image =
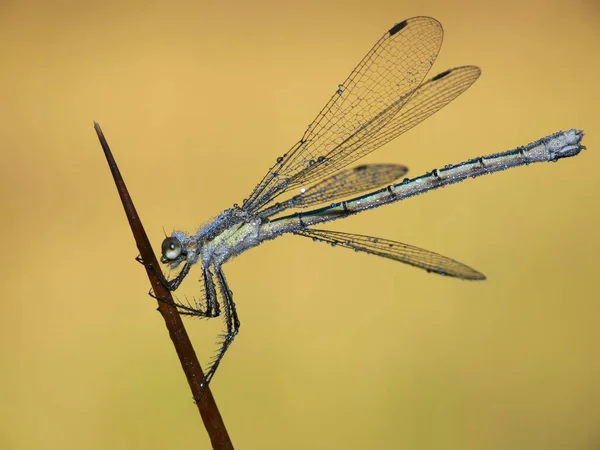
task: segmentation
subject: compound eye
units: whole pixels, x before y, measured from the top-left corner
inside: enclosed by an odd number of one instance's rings
[[[181,254],[183,249],[182,245],[179,240],[173,237],[169,237],[163,240],[162,247],[162,255],[164,262],[173,261],[179,258]]]

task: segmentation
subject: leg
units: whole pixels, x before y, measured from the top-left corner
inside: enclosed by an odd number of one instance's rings
[[[148,263],[145,262],[141,256],[142,255],[139,255],[135,257],[136,261],[141,264],[150,272],[151,272],[159,278],[162,284],[167,288],[168,282],[163,275],[162,271],[155,269],[155,268],[152,264]]]
[[[179,286],[187,275],[188,275],[192,265],[186,262],[184,265],[183,269],[181,271],[174,279],[171,280],[167,280],[166,279],[167,283],[166,287],[171,291],[175,291]]]
[[[185,263],[183,268],[179,274],[175,278],[171,280],[167,280],[161,272],[156,270],[151,264],[144,262],[139,254],[135,259],[150,271],[157,275],[163,285],[171,291],[175,291],[180,285],[188,274],[191,268],[191,264]]]
[[[194,300],[194,304],[192,304],[186,300],[187,304],[171,300],[170,298],[160,297],[150,291],[149,295],[158,300],[169,304],[176,307],[179,313],[182,315],[198,317],[213,318],[221,315],[220,305],[217,298],[217,293],[213,279],[213,273],[207,268],[202,269],[204,285],[204,291],[201,296],[205,299]],[[204,303],[206,307],[202,307]]]
[[[221,315],[220,305],[218,301],[218,297],[217,292],[213,278],[213,275],[209,268],[203,268],[204,287],[205,291],[206,301],[206,317],[217,317]]]
[[[238,333],[240,326],[235,304],[233,300],[232,293],[229,288],[225,277],[220,267],[216,269],[217,280],[219,285],[219,289],[223,297],[223,304],[225,313],[226,333],[222,336],[224,341],[221,341],[219,350],[207,372],[205,374],[201,384],[202,389],[200,397],[194,400],[199,402],[205,390],[215,373],[225,353]]]

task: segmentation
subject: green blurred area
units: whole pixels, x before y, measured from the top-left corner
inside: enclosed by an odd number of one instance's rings
[[[237,449],[594,449],[600,447],[600,386],[597,274],[600,245],[599,176],[599,10],[597,2],[413,2],[306,2],[137,2],[4,2],[0,8],[0,128],[1,132],[0,205],[5,253],[1,263],[4,293],[0,318],[0,449],[209,448],[209,443],[155,303],[147,295],[146,274],[133,259],[137,253],[93,129],[93,119],[101,124],[157,250],[165,230],[192,229],[247,196],[271,164],[295,142],[349,71],[392,24],[414,15],[432,15],[445,26],[445,42],[433,71],[466,64],[480,65],[484,75],[466,94],[412,131],[361,161],[405,163],[413,176],[442,165],[519,146],[561,129],[583,128],[588,149],[575,159],[518,169],[471,181],[336,223],[335,229],[399,240],[453,257],[487,274],[487,282],[471,283],[432,275],[388,261],[287,236],[249,252],[225,266],[243,324],[211,387]],[[202,362],[213,354],[220,322],[185,321]],[[192,275],[182,289],[190,297],[199,291]]]

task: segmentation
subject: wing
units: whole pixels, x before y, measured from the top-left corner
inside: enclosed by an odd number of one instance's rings
[[[323,165],[328,156],[336,154],[343,156],[355,150],[358,144],[381,129],[403,106],[422,82],[436,58],[442,42],[443,31],[439,22],[430,17],[415,17],[395,25],[379,40],[338,88],[329,101],[305,132],[300,141],[273,166],[244,203],[243,208],[253,213],[279,194],[298,185],[296,177],[307,169],[314,170]],[[319,172],[319,179],[337,169]]]
[[[300,173],[293,179],[292,187],[320,178],[325,174],[333,172],[373,151],[399,136],[424,120],[445,106],[467,89],[477,80],[481,72],[477,66],[463,66],[442,72],[421,85],[412,93],[409,100],[398,111],[390,107],[389,112],[394,115],[383,128],[376,130],[360,141],[351,146],[341,146],[325,158],[320,165]]]
[[[295,234],[312,238],[317,241],[326,242],[330,244],[352,249],[398,261],[435,273],[459,278],[467,280],[485,280],[486,278],[483,274],[459,262],[430,251],[395,241],[355,234],[324,230],[305,229],[295,232]]]
[[[373,164],[369,165],[362,165],[343,170],[329,177],[324,179],[288,200],[274,205],[260,212],[259,215],[264,218],[273,216],[289,208],[304,208],[318,204],[334,201],[343,197],[351,196],[391,184],[405,175],[409,171],[405,166],[394,164]]]

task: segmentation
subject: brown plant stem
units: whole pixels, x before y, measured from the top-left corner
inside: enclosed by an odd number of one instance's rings
[[[172,300],[171,294],[158,277],[162,272],[144,229],[108,144],[98,123],[94,122],[94,127],[102,147],[114,180],[141,257],[146,267],[146,271],[153,290],[157,297]],[[203,377],[203,372],[180,316],[175,307],[164,301],[158,301],[158,310],[163,317],[194,398],[201,398],[201,381]],[[213,447],[218,450],[234,449],[221,416],[209,387],[207,387],[200,402],[196,403]]]

